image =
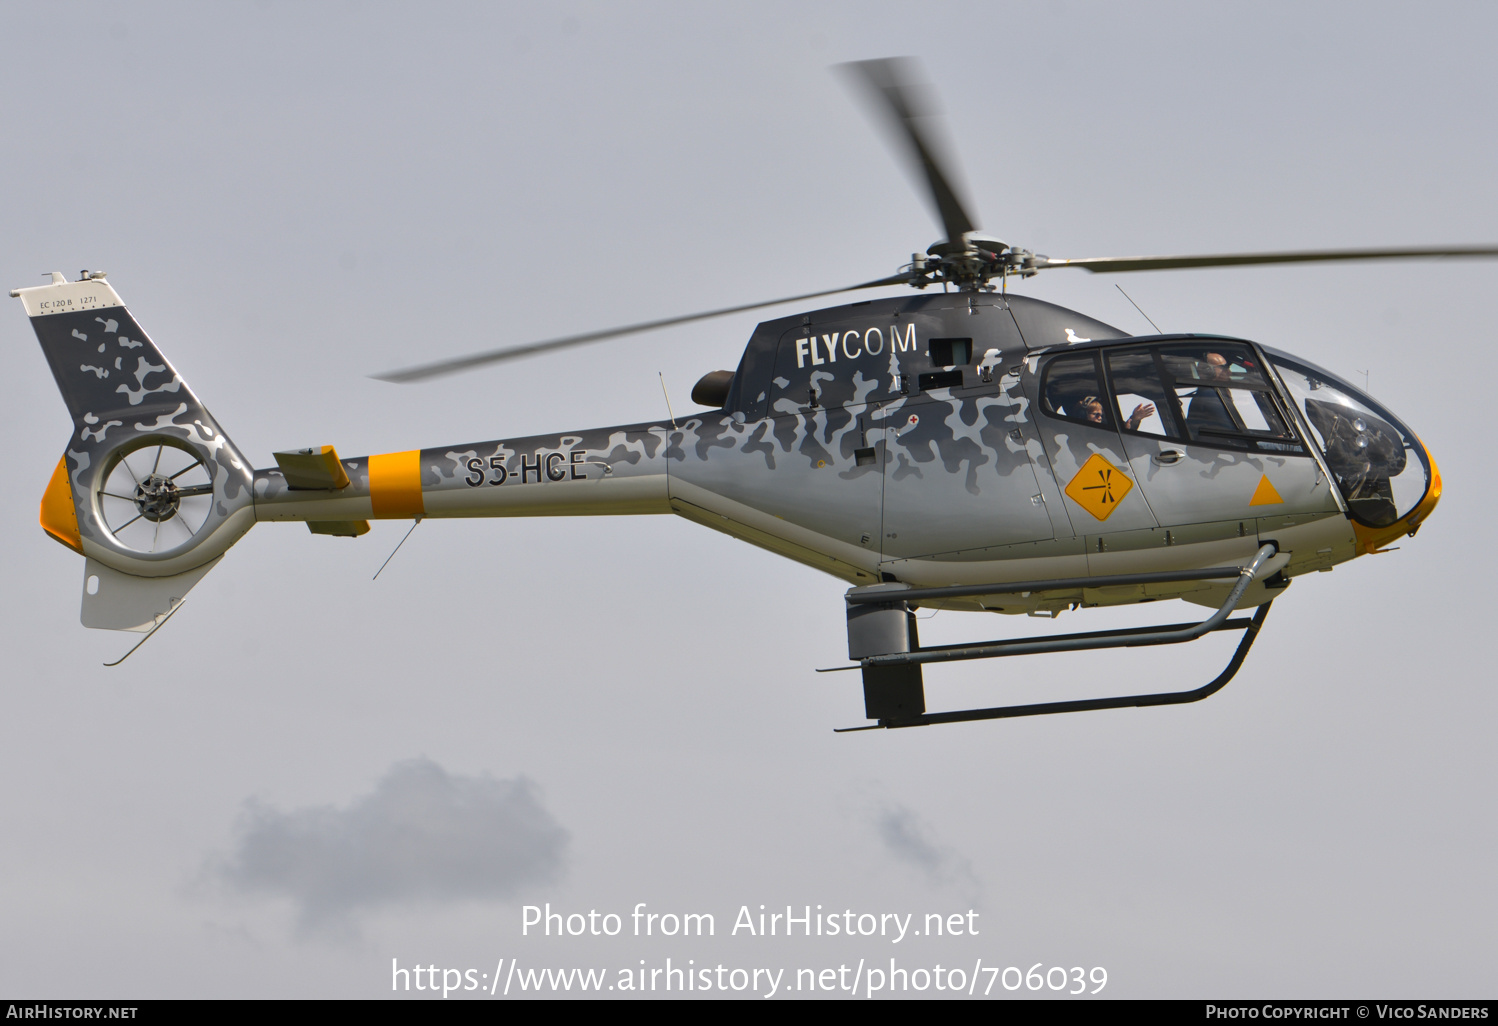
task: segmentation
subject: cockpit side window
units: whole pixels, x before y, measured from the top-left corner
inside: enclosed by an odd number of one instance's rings
[[[1111,429],[1113,422],[1096,354],[1089,353],[1055,357],[1046,366],[1042,386],[1044,411],[1050,416]]]
[[[1108,378],[1100,374],[1100,356],[1095,351],[1054,357],[1045,368],[1042,385],[1043,407],[1048,415],[1137,434],[1221,448],[1303,455],[1306,451],[1281,407],[1257,354],[1247,345],[1226,341],[1111,348],[1104,350]]]
[[[1113,391],[1113,403],[1123,430],[1160,437],[1180,437],[1180,430],[1175,421],[1173,404],[1163,386],[1153,350],[1145,348],[1131,348],[1107,353],[1107,360]]]
[[[1167,394],[1182,429],[1180,436],[1187,442],[1211,446],[1288,453],[1305,453],[1278,404],[1257,356],[1249,347],[1237,343],[1211,342],[1159,347],[1158,354]]]

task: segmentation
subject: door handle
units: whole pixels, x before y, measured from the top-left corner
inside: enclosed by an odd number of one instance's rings
[[[1160,452],[1153,457],[1153,462],[1158,465],[1165,466],[1173,465],[1181,461],[1186,455],[1183,450],[1175,449],[1168,449]]]

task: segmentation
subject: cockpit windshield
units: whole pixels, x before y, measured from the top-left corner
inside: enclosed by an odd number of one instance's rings
[[[1325,370],[1270,351],[1271,361],[1310,426],[1338,486],[1355,519],[1370,526],[1387,526],[1414,510],[1429,489],[1430,470],[1425,450],[1408,428],[1368,396]]]

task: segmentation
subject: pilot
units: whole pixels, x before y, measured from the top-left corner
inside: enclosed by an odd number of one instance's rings
[[[1197,361],[1197,372],[1203,384],[1188,396],[1181,397],[1190,399],[1185,422],[1193,440],[1202,433],[1236,433],[1238,429],[1227,409],[1217,386],[1228,384],[1232,379],[1226,358],[1221,353],[1209,352],[1204,360]]]

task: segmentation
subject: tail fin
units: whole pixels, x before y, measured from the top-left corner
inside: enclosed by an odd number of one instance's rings
[[[42,527],[55,538],[87,557],[83,619],[87,626],[146,630],[161,620],[210,567],[253,523],[252,469],[126,309],[113,289],[97,271],[73,282],[53,271],[51,284],[10,292],[22,300],[73,421],[73,435],[42,502]]]

